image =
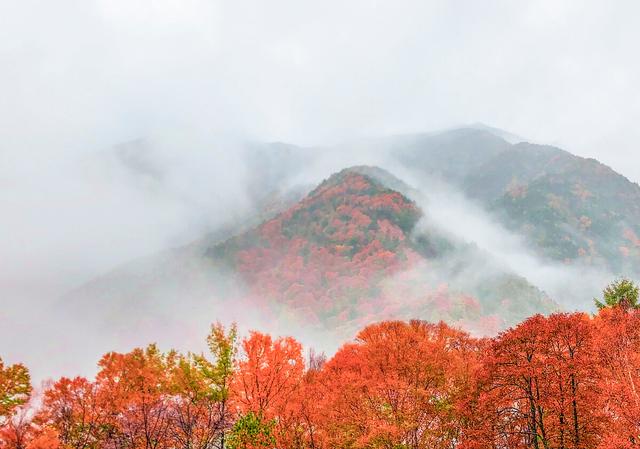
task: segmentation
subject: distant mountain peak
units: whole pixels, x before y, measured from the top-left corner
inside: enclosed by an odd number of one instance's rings
[[[520,136],[505,130],[498,128],[479,122],[468,125],[468,128],[479,130],[483,130],[503,139],[509,143],[514,144],[526,141],[526,139]]]
[[[309,244],[325,246],[329,252],[353,255],[365,246],[377,239],[385,239],[393,246],[393,241],[402,241],[409,235],[422,213],[415,203],[401,193],[386,186],[372,176],[362,172],[374,172],[378,175],[385,173],[382,169],[361,166],[348,168],[333,174],[321,183],[299,202],[253,230],[231,239],[221,246],[237,249],[257,244],[273,247],[272,243],[285,245],[294,240],[302,238]]]
[[[448,286],[437,280],[436,265],[440,256],[437,235],[414,237],[414,229],[423,213],[414,202],[397,190],[388,187],[387,183],[405,184],[383,169],[373,166],[357,166],[344,169],[328,177],[298,203],[257,227],[210,248],[206,255],[215,261],[223,262],[244,279],[253,302],[269,308],[285,306],[306,316],[309,322],[332,328],[342,328],[391,317],[416,316],[467,322],[476,329],[484,328],[483,332],[502,322],[494,315],[487,321],[483,321],[483,316],[497,313],[490,303],[507,286],[526,292],[527,305],[519,304],[520,298],[504,299],[504,315],[513,314],[513,308],[541,310],[548,306],[542,294],[526,283],[507,274],[491,284],[492,296],[486,304],[469,293]]]
[[[372,194],[386,192],[393,190],[404,195],[410,188],[407,184],[386,170],[376,166],[364,165],[358,165],[345,168],[331,175],[317,186],[310,194],[310,196],[314,195],[326,188],[342,184],[347,185],[358,183],[363,184],[368,184],[368,193]]]
[[[413,318],[447,321],[482,334],[490,334],[528,314],[553,310],[553,304],[544,294],[526,281],[498,267],[488,269],[487,255],[460,244],[433,227],[415,226],[424,213],[406,194],[410,187],[383,168],[362,165],[346,168],[329,176],[307,195],[288,204],[267,219],[260,209],[255,212],[262,220],[240,222],[224,236],[205,237],[189,246],[152,257],[148,262],[125,267],[76,291],[69,300],[79,311],[86,302],[98,298],[110,317],[123,310],[140,311],[130,314],[134,322],[137,316],[150,316],[166,320],[176,307],[215,311],[229,307],[264,317],[268,320],[288,320],[309,328],[322,329],[344,336],[370,322],[384,319]],[[110,322],[111,326],[127,324]]]

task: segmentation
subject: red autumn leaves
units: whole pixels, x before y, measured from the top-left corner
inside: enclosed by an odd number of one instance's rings
[[[345,344],[328,362],[316,355],[305,363],[302,346],[292,338],[275,338],[254,331],[236,347],[234,333],[215,326],[209,339],[210,355],[162,353],[154,345],[125,354],[109,353],[102,358],[96,380],[63,378],[49,385],[32,409],[16,406],[4,413],[0,448],[221,448],[531,448],[632,448],[640,445],[640,311],[617,306],[602,309],[595,318],[582,313],[535,316],[492,339],[475,339],[442,323],[387,321],[365,327],[353,342]],[[8,385],[5,369],[0,385]]]
[[[217,251],[230,257],[233,265],[249,284],[252,295],[266,306],[271,301],[285,304],[295,310],[304,311],[307,320],[314,323],[344,321],[345,316],[338,316],[346,310],[348,315],[355,314],[361,303],[368,302],[379,296],[377,286],[383,278],[410,266],[410,262],[418,257],[405,242],[405,235],[421,215],[416,205],[397,192],[385,188],[360,174],[348,171],[333,176],[298,204],[252,231],[224,243]]]
[[[296,205],[264,223],[254,230],[239,235],[213,248],[210,253],[218,261],[225,260],[247,284],[249,304],[257,304],[265,315],[280,316],[282,305],[307,325],[344,330],[343,335],[350,336],[369,323],[393,317],[431,316],[448,317],[453,321],[463,318],[476,321],[483,313],[477,299],[428,285],[420,271],[429,262],[417,252],[409,236],[421,213],[417,205],[398,192],[385,187],[371,178],[352,170],[346,170],[331,177]],[[492,322],[486,321],[488,331],[496,327]]]

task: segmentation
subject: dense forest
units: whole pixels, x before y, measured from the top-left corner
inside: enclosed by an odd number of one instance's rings
[[[302,345],[290,336],[277,338],[255,331],[241,339],[234,326],[213,325],[208,338],[209,354],[163,352],[154,344],[125,353],[107,353],[100,359],[95,379],[63,378],[45,383],[41,389],[32,388],[28,369],[20,364],[0,366],[0,447],[4,449],[103,448],[191,449],[224,448],[408,448],[633,448],[640,444],[640,309],[637,286],[624,278],[609,285],[597,301],[598,313],[560,313],[534,316],[492,338],[477,338],[445,324],[420,321],[383,321],[363,328],[354,340],[343,345],[331,359],[310,350],[305,358]]]

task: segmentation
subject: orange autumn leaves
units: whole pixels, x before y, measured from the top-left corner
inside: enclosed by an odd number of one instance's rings
[[[386,188],[367,176],[347,170],[331,177],[296,205],[267,221],[254,230],[240,234],[213,248],[209,254],[219,260],[226,260],[241,276],[250,288],[249,294],[267,315],[272,304],[284,304],[305,317],[305,322],[315,325],[324,324],[335,328],[360,316],[365,323],[376,319],[375,310],[368,310],[371,304],[382,304],[377,309],[382,310],[388,299],[381,297],[382,280],[414,265],[421,259],[406,238],[421,215],[418,206],[401,194]]]
[[[62,378],[44,390],[40,402],[31,409],[15,408],[3,427],[0,448],[48,449],[59,448],[266,448],[352,448],[470,448],[600,449],[631,448],[640,446],[640,311],[618,305],[604,308],[595,317],[580,313],[535,316],[492,339],[477,339],[441,323],[389,321],[368,326],[328,360],[316,355],[305,361],[301,344],[289,337],[276,338],[254,331],[236,345],[236,332],[215,326],[209,339],[210,355],[162,353],[154,345],[125,354],[109,353],[102,358],[96,380]]]
[[[601,398],[602,386],[599,381],[604,374],[598,368],[594,322],[585,314],[556,314],[546,318],[539,316],[533,317],[491,342],[489,354],[483,365],[484,374],[478,379],[483,385],[479,390],[478,406],[480,413],[474,414],[473,418],[478,420],[471,432],[479,440],[489,438],[500,446],[546,448],[551,447],[576,448],[597,446],[604,431]]]
[[[392,321],[369,326],[360,333],[354,343],[346,345],[326,364],[322,382],[330,393],[324,398],[323,426],[326,430],[324,447],[397,447],[402,444],[408,447],[447,447],[460,436],[455,406],[472,389],[474,374],[478,366],[478,345],[464,333],[454,330],[442,323],[436,325],[420,321],[402,322]]]
[[[237,406],[245,412],[252,411],[260,415],[269,416],[279,416],[286,412],[287,405],[296,391],[301,381],[304,371],[304,362],[302,356],[302,346],[297,341],[290,337],[273,340],[271,336],[256,332],[252,332],[249,338],[244,340],[242,346],[245,358],[238,362],[237,371],[232,384],[232,388]]]
[[[227,369],[231,362],[235,328],[226,333],[218,326],[213,328],[209,340],[214,361],[201,355],[191,354],[182,355],[175,352],[163,353],[154,345],[125,354],[107,353],[99,363],[99,371],[94,381],[79,377],[73,379],[63,378],[47,387],[38,402],[38,406],[28,411],[27,419],[15,416],[10,420],[11,426],[0,442],[1,448],[28,449],[45,449],[42,439],[46,436],[48,446],[59,448],[210,448],[219,442],[223,433],[231,424],[228,406],[228,387],[232,370]]]

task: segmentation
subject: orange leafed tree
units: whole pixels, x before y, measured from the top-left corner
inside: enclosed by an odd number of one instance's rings
[[[605,409],[610,420],[606,430],[607,439],[604,447],[636,447],[640,442],[640,311],[636,309],[626,309],[620,306],[601,310],[596,319],[596,332],[598,344],[598,357],[597,364],[601,372],[600,382],[605,400]]]
[[[42,425],[33,419],[36,409],[34,403],[27,403],[15,410],[13,415],[0,428],[0,449],[58,449],[63,447],[59,441],[57,432],[50,427]]]
[[[439,448],[450,448],[460,437],[461,424],[458,420],[457,405],[473,386],[474,373],[478,366],[477,347],[468,335],[442,324],[432,324],[420,321],[403,322],[393,321],[369,326],[360,332],[355,343],[344,345],[324,368],[322,381],[326,398],[322,404],[325,447],[343,447],[366,448],[372,447]]]
[[[176,361],[176,353],[162,354],[154,344],[145,349],[135,349],[128,354],[110,353],[104,356],[99,364],[101,369],[96,378],[101,403],[105,405],[108,420],[107,424],[111,430],[109,437],[103,444],[118,447],[157,449],[171,447],[170,434],[170,403],[167,396],[170,383],[170,372]]]
[[[211,355],[159,351],[155,345],[125,353],[107,353],[101,360],[95,382],[81,377],[61,379],[48,385],[39,400],[26,403],[31,391],[27,370],[19,364],[8,368],[0,365],[2,418],[0,425],[0,449],[278,449],[434,449],[637,449],[640,445],[640,310],[628,296],[616,296],[603,303],[595,317],[581,313],[558,313],[547,316],[536,315],[493,338],[476,339],[443,323],[388,321],[366,326],[353,341],[342,346],[330,360],[312,355],[306,368],[300,344],[291,337],[277,338],[253,331],[241,343],[241,355],[236,357],[236,330],[214,325],[208,339]]]
[[[484,434],[469,446],[491,448],[495,444],[511,448],[528,447],[538,449],[595,447],[601,434],[603,423],[601,395],[599,389],[592,321],[586,314],[554,314],[547,318],[538,315],[505,332],[494,340],[485,363],[486,377],[480,405],[486,409],[478,414],[485,419]],[[477,423],[476,432],[484,427]]]
[[[302,356],[302,346],[297,341],[290,337],[273,339],[268,335],[256,332],[252,332],[249,337],[242,342],[244,357],[238,361],[236,371],[232,385],[233,398],[239,413],[243,414],[252,413],[261,419],[274,421],[276,425],[276,435],[279,446],[283,445],[288,438],[292,436],[292,428],[291,424],[298,421],[297,408],[295,404],[299,402],[299,394],[304,372],[304,362]]]
[[[61,444],[64,448],[83,449],[97,446],[106,438],[108,433],[107,409],[106,404],[100,402],[108,399],[99,394],[97,385],[80,376],[73,379],[62,378],[47,389],[43,396],[41,408],[37,416],[36,420],[47,428],[55,430]]]

